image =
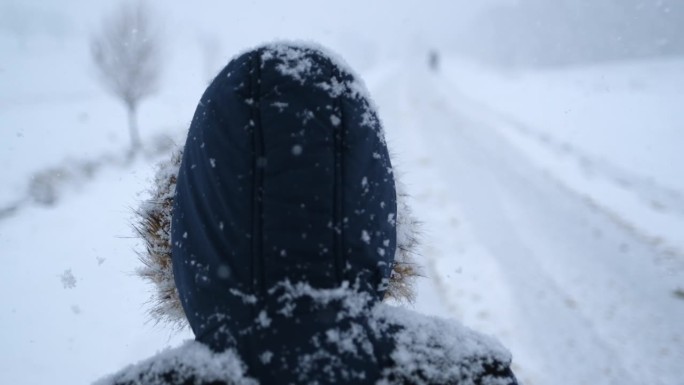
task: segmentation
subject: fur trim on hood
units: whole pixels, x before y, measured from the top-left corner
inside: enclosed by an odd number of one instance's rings
[[[137,233],[144,241],[145,251],[139,254],[139,258],[143,265],[137,272],[143,279],[153,284],[155,291],[150,301],[149,313],[155,322],[169,324],[180,329],[188,325],[174,281],[171,254],[171,217],[177,177],[182,157],[182,150],[178,147],[168,159],[159,163],[152,188],[150,190],[150,199],[144,202],[136,212],[137,220],[134,226]],[[397,244],[390,281],[384,299],[400,302],[411,302],[415,299],[414,284],[415,278],[421,274],[420,268],[415,262],[419,245],[419,223],[414,216],[407,202],[408,198],[403,184],[396,179],[397,199],[397,216],[396,220]],[[398,179],[400,175],[395,168],[394,175]]]

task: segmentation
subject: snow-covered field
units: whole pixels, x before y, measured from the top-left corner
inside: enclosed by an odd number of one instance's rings
[[[684,142],[684,58],[532,72],[500,72],[446,56],[438,73],[428,72],[421,60],[379,59],[361,69],[380,110],[398,166],[413,197],[414,211],[423,220],[425,274],[415,308],[422,312],[457,319],[474,328],[497,336],[513,351],[515,372],[524,383],[534,385],[681,384],[684,377],[684,176],[684,157],[678,147]],[[191,336],[188,331],[172,331],[148,322],[145,304],[151,291],[134,274],[141,243],[133,237],[130,220],[150,181],[155,155],[131,163],[107,161],[107,155],[117,158],[127,146],[124,110],[99,89],[89,66],[85,39],[34,39],[24,44],[2,37],[0,83],[0,161],[4,164],[0,192],[0,308],[0,384],[85,383]],[[159,133],[182,143],[182,134],[206,81],[199,49],[186,39],[183,46],[196,49],[175,50],[163,92],[142,106],[141,127],[148,144]],[[30,176],[54,166],[72,167],[76,161],[105,159],[96,172],[64,182],[54,206],[43,206],[26,198]],[[364,61],[351,57],[352,64]]]

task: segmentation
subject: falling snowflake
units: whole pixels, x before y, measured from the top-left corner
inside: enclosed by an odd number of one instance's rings
[[[65,289],[70,289],[75,287],[76,285],[76,279],[72,273],[71,269],[66,269],[60,276],[61,281]]]

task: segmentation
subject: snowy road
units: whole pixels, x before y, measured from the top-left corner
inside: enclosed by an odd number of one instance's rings
[[[386,121],[388,134],[399,156],[409,168],[405,169],[418,206],[416,211],[425,218],[428,247],[425,251],[426,274],[433,278],[434,286],[425,288],[417,306],[421,310],[459,318],[471,325],[498,335],[513,351],[521,378],[530,384],[676,384],[684,375],[684,339],[681,323],[684,318],[684,303],[673,294],[682,277],[658,265],[661,253],[648,243],[637,237],[620,223],[537,167],[476,110],[468,108],[473,103],[459,95],[457,86],[442,76],[406,69],[397,72],[413,76],[371,85]]]

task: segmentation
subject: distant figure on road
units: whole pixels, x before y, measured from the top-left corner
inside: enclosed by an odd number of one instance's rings
[[[346,65],[320,47],[288,44],[269,44],[246,52],[231,61],[216,77],[201,98],[190,127],[184,149],[159,170],[153,199],[142,208],[140,233],[148,244],[141,275],[158,285],[157,303],[152,312],[158,319],[191,326],[196,339],[177,348],[168,350],[104,379],[99,384],[138,385],[225,384],[262,385],[311,384],[323,385],[368,384],[449,384],[508,385],[517,383],[510,369],[511,356],[499,343],[451,321],[433,318],[381,303],[385,298],[412,299],[411,281],[418,271],[412,259],[416,242],[414,222],[397,184],[379,118],[363,84]]]
[[[435,50],[434,49],[429,51],[428,56],[428,65],[431,71],[435,72],[439,72],[440,60],[439,53]]]

